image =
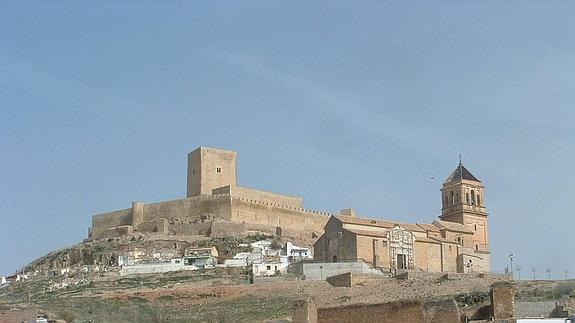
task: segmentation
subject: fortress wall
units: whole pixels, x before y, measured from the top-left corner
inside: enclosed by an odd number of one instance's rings
[[[197,223],[175,224],[169,225],[168,231],[173,234],[180,235],[201,235],[205,236],[211,231],[212,221],[207,221],[209,222]]]
[[[250,224],[280,227],[287,230],[301,230],[322,232],[331,214],[324,212],[308,210],[300,208],[282,206],[250,199],[232,197],[231,210],[231,221],[236,222]]]
[[[265,229],[275,234],[275,227],[281,227],[283,235],[297,236],[301,231],[311,232],[309,231],[323,232],[323,228],[332,214],[324,212],[309,210],[297,207],[287,206],[267,201],[261,201],[239,197],[233,197],[226,193],[215,195],[205,195],[143,205],[143,212],[142,223],[137,226],[138,231],[146,232],[150,229],[156,232],[154,225],[160,218],[164,218],[169,227],[160,231],[172,232],[176,234],[206,234],[207,225],[200,223],[186,222],[182,223],[177,219],[193,219],[202,214],[214,214],[217,218],[241,224],[246,223],[246,229]],[[124,225],[132,225],[132,208],[94,216],[93,220],[92,237],[100,237],[105,230]]]
[[[418,300],[406,300],[388,303],[374,304],[362,304],[336,307],[332,308],[321,308],[317,309],[318,323],[330,323],[339,322],[343,323],[354,322],[379,322],[383,323],[408,322],[443,322],[447,323],[451,322],[456,323],[460,322],[460,313],[454,300],[450,299],[430,301]]]
[[[236,186],[229,185],[212,190],[212,195],[221,194],[229,194],[235,198],[241,198],[250,200],[254,200],[267,203],[274,205],[280,205],[286,207],[299,208],[303,208],[303,199],[300,197],[284,195],[275,193],[252,189]]]
[[[161,217],[169,219],[178,218],[186,218],[193,217],[205,213],[214,214],[223,219],[229,219],[230,215],[230,195],[225,195],[211,196],[200,196],[156,203],[144,205],[144,218],[146,222]]]
[[[125,209],[102,214],[92,216],[92,236],[95,237],[101,236],[103,232],[110,228],[131,224],[131,220],[132,208],[127,208],[129,209]]]

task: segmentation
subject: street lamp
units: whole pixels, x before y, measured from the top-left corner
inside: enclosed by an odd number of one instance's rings
[[[513,280],[513,266],[514,256],[515,258],[514,254],[511,254],[508,256],[510,260],[510,270],[512,278]]]

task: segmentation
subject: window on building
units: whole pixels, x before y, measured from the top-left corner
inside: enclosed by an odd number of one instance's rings
[[[271,270],[271,266],[266,266],[267,271],[268,270]]]
[[[220,167],[216,167],[216,172],[219,174],[223,173],[222,172],[222,168]]]
[[[480,203],[480,196],[478,192],[476,199],[477,199],[477,204],[479,207]]]
[[[456,193],[456,202],[459,203],[460,201],[459,193]]]
[[[382,241],[382,244],[385,249],[388,245],[387,242],[388,241]]]
[[[470,204],[470,200],[469,193],[466,193],[466,203],[469,204]]]
[[[194,167],[192,170],[192,174],[195,174],[196,173],[196,169]]]
[[[451,244],[448,248],[449,254],[453,253],[452,252],[452,248]]]
[[[475,223],[474,228],[474,230],[477,231],[477,225]]]
[[[454,197],[454,192],[452,191],[450,192],[451,198],[451,204],[453,205],[455,204]]]
[[[475,205],[475,194],[474,190],[471,190],[471,201],[472,203],[470,204]]]
[[[479,249],[478,245],[474,246],[476,247],[476,251],[480,250]]]
[[[448,196],[445,196],[445,199],[444,206],[447,207],[449,203],[448,200]]]

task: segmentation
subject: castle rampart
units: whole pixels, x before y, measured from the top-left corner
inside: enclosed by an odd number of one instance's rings
[[[229,185],[212,190],[212,195],[224,194],[228,194],[235,198],[240,198],[257,201],[264,202],[276,205],[281,205],[286,207],[301,208],[303,207],[303,200],[301,197],[291,196],[258,190],[251,189],[233,185]]]
[[[162,202],[147,204],[140,202],[134,202],[131,209],[126,209],[103,214],[95,215],[92,222],[91,237],[95,238],[107,236],[106,231],[119,226],[133,226],[135,231],[152,233],[197,234],[205,234],[212,229],[211,220],[223,220],[241,225],[248,230],[259,230],[273,232],[278,227],[286,233],[295,234],[299,231],[310,231],[321,232],[331,213],[305,209],[301,207],[301,198],[285,196],[279,194],[228,186],[219,192],[232,192],[213,195],[204,195]],[[206,215],[212,216],[209,223],[197,219]],[[263,201],[246,197],[261,197],[267,199]],[[218,223],[218,228],[224,227],[224,223]],[[281,204],[286,201],[288,205]]]

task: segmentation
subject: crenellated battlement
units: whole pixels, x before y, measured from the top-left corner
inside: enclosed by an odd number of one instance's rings
[[[327,217],[334,216],[334,214],[327,212],[320,211],[308,209],[289,206],[283,205],[276,203],[272,203],[264,201],[260,201],[241,197],[233,197],[232,195],[232,200],[267,206],[288,210],[305,213],[316,215],[321,215]]]

